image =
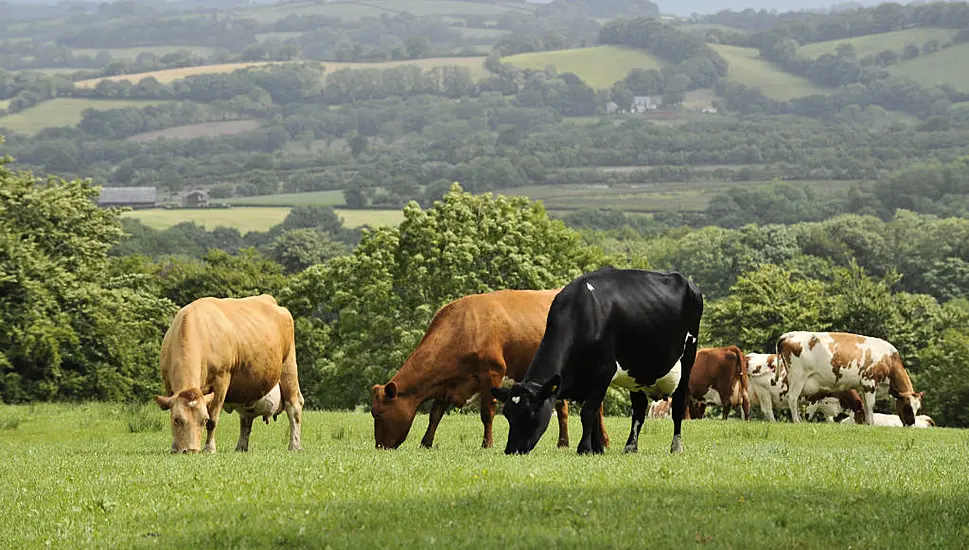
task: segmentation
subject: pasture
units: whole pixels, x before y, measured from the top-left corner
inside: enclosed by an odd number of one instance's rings
[[[223,135],[233,135],[258,128],[260,124],[259,120],[248,119],[243,120],[215,122],[186,125],[132,135],[126,138],[131,141],[142,142],[154,141],[161,138],[172,139],[191,139],[199,137],[211,137]]]
[[[931,39],[936,39],[942,44],[951,40],[957,32],[955,29],[948,29],[925,27],[920,27],[884,33],[873,34],[857,37],[808,44],[797,49],[800,56],[808,58],[817,58],[824,54],[835,54],[839,45],[846,43],[852,44],[855,48],[856,55],[859,59],[868,55],[874,55],[885,50],[890,50],[901,53],[906,45],[912,44],[917,45],[920,49],[925,42]]]
[[[248,454],[232,453],[239,426],[236,415],[224,415],[217,433],[220,452],[215,455],[171,455],[167,415],[153,405],[107,404],[0,406],[0,473],[5,485],[0,497],[6,520],[0,524],[0,540],[7,548],[148,547],[277,548],[284,547],[373,548],[545,547],[678,548],[706,545],[721,548],[897,548],[961,546],[969,530],[969,486],[962,481],[969,466],[969,438],[964,430],[936,429],[925,430],[860,426],[703,420],[684,422],[684,454],[669,456],[670,420],[647,420],[642,432],[639,455],[621,454],[629,419],[614,417],[605,419],[614,443],[604,456],[576,456],[574,447],[581,430],[576,414],[570,418],[573,449],[554,449],[554,433],[547,433],[531,456],[508,456],[500,452],[507,436],[507,422],[499,416],[495,422],[496,449],[479,449],[481,429],[477,415],[451,414],[443,420],[432,451],[417,448],[428,417],[419,415],[406,444],[396,452],[373,449],[372,418],[363,412],[304,412],[303,451],[291,454],[284,449],[288,427],[284,416],[269,426],[256,422]]]
[[[300,193],[285,193],[273,195],[268,195],[245,197],[236,197],[224,200],[229,204],[247,206],[336,206],[345,205],[344,192],[336,189],[331,191],[323,191]]]
[[[280,4],[268,7],[262,7],[240,10],[240,15],[257,20],[261,23],[270,23],[284,18],[292,14],[301,15],[319,15],[355,21],[365,17],[378,17],[382,14],[393,15],[405,12],[415,16],[433,16],[490,15],[498,18],[505,13],[528,13],[533,9],[525,2],[480,2],[452,0],[371,0],[369,1],[341,1],[321,3],[308,2]]]
[[[264,231],[282,222],[290,211],[290,207],[237,207],[226,209],[219,208],[203,209],[143,209],[126,212],[124,216],[134,218],[154,229],[162,230],[183,222],[193,222],[210,230],[220,226],[235,228],[244,234],[250,231]],[[348,227],[395,225],[403,220],[403,212],[399,210],[336,210],[337,214],[344,219],[344,223]]]
[[[129,107],[143,107],[165,103],[165,101],[151,100],[118,100],[71,98],[56,98],[51,100],[45,101],[19,112],[0,117],[0,128],[4,128],[9,131],[27,134],[34,134],[45,128],[68,126],[75,126],[81,121],[83,111],[87,109],[105,110]]]
[[[626,76],[630,70],[635,68],[650,69],[662,69],[662,61],[643,50],[613,46],[598,46],[594,47],[519,54],[501,58],[502,62],[524,69],[541,70],[552,64],[559,74],[569,72],[575,74],[593,89],[608,88]]]
[[[765,96],[782,101],[814,94],[829,94],[832,90],[817,86],[805,78],[785,72],[779,67],[768,61],[760,59],[758,50],[754,48],[748,48],[725,45],[709,44],[712,48],[722,56],[729,64],[728,79],[751,87],[758,87]]]
[[[969,44],[959,44],[928,55],[922,55],[914,59],[903,61],[887,68],[890,73],[897,76],[911,79],[923,86],[950,84],[963,93],[969,92],[969,72],[956,69],[965,63],[965,59],[969,56]]]

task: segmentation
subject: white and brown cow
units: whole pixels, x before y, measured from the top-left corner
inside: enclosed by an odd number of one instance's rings
[[[904,425],[901,419],[898,415],[894,415],[878,413],[874,413],[874,426],[903,427]],[[934,421],[929,415],[918,415],[915,419],[914,427],[919,428],[928,428],[937,426]],[[844,424],[853,424],[857,423],[855,419],[849,416],[841,421]]]
[[[172,453],[198,453],[202,429],[208,431],[204,451],[216,452],[214,433],[222,410],[238,410],[240,415],[240,433],[236,451],[247,451],[254,418],[274,416],[285,410],[290,422],[290,451],[301,447],[301,413],[304,400],[299,388],[294,340],[294,322],[288,310],[279,306],[271,295],[238,299],[201,298],[182,308],[176,315],[163,340],[160,364],[166,395],[155,397],[162,410],[171,410]]]
[[[896,400],[896,411],[906,426],[913,425],[925,392],[916,393],[895,347],[881,339],[848,333],[795,331],[782,335],[777,344],[777,352],[786,370],[786,376],[781,377],[781,397],[787,401],[794,422],[801,422],[797,404],[801,396],[817,396],[856,389],[862,396],[866,424],[873,424],[876,391],[886,388]]]
[[[774,354],[751,353],[746,355],[750,403],[755,406],[759,405],[764,416],[768,421],[775,422],[774,409],[784,406],[781,397],[781,380],[785,371],[778,355]]]

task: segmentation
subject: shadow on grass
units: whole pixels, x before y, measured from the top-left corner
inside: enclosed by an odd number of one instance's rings
[[[644,482],[643,487],[595,488],[580,485],[483,483],[460,494],[443,494],[433,498],[394,498],[342,500],[338,497],[314,499],[310,495],[257,504],[249,509],[217,505],[155,516],[158,524],[144,529],[134,546],[194,547],[203,544],[212,548],[462,548],[468,545],[499,548],[681,548],[698,545],[739,548],[921,548],[962,546],[969,531],[969,503],[966,499],[918,494],[883,492],[838,492],[807,487],[746,487],[726,482],[722,488],[671,490]]]

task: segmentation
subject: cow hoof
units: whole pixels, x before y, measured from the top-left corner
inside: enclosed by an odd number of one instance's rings
[[[565,448],[569,447],[569,441],[567,440],[559,440],[557,444],[557,448]]]
[[[237,452],[248,452],[248,448],[246,447],[238,447],[234,450]]]
[[[302,449],[301,445],[293,445],[291,444],[288,449],[288,450],[293,451],[301,451]]]
[[[670,452],[672,454],[680,453],[683,452],[683,446],[681,440],[679,436],[675,436],[672,442]]]
[[[624,449],[624,453],[629,454],[634,454],[638,452],[638,447],[633,445],[626,445]]]

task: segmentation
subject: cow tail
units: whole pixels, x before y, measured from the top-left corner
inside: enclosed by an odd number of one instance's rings
[[[748,369],[747,358],[739,348],[735,348],[735,350],[738,354],[739,358],[739,365],[740,373],[739,373],[743,390],[747,391],[749,387],[748,382]]]

